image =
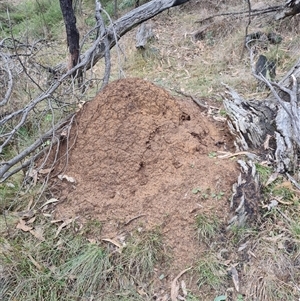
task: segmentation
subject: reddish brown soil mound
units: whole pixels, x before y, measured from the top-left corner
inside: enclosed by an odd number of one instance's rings
[[[228,199],[232,183],[237,179],[237,169],[234,162],[208,157],[209,153],[219,150],[230,149],[230,136],[224,124],[211,121],[204,115],[194,103],[188,100],[178,100],[169,95],[165,90],[141,79],[123,79],[111,83],[91,102],[86,104],[76,118],[76,125],[72,130],[72,135],[77,138],[74,148],[69,151],[67,168],[65,174],[76,179],[76,185],[67,182],[63,184],[62,189],[65,200],[57,209],[57,216],[61,218],[77,216],[83,220],[97,218],[103,223],[103,237],[114,238],[121,232],[139,228],[147,229],[160,225],[164,234],[165,241],[172,249],[174,261],[173,267],[179,270],[185,268],[196,258],[199,246],[195,241],[195,215],[200,212],[214,213],[224,220],[229,209]],[[206,199],[200,198],[200,194],[193,194],[192,190],[199,187],[216,193],[224,192],[225,196],[221,199],[210,197]]]

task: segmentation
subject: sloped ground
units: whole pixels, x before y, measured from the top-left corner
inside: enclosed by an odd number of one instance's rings
[[[75,179],[76,184],[65,181],[61,184],[62,195],[55,195],[62,201],[56,210],[56,218],[61,219],[76,217],[83,222],[93,219],[99,219],[103,226],[101,236],[94,239],[110,238],[118,241],[122,237],[137,229],[141,231],[160,227],[167,247],[171,248],[172,265],[171,272],[177,274],[182,270],[192,265],[202,249],[196,239],[195,222],[195,215],[201,213],[216,216],[222,221],[226,220],[229,209],[228,199],[232,185],[237,178],[238,170],[235,161],[217,159],[211,154],[219,150],[232,150],[231,138],[224,123],[215,122],[200,111],[199,107],[189,100],[177,100],[164,90],[149,82],[139,79],[123,79],[111,83],[92,101],[86,104],[76,118],[70,137],[71,141],[76,140],[74,147],[66,154],[68,161],[64,174]],[[210,196],[206,198],[192,192],[196,188],[207,192]],[[210,197],[214,193],[223,197]],[[61,157],[64,163],[66,157]]]

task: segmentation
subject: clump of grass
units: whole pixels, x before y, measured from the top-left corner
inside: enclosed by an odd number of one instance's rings
[[[85,224],[83,229],[82,232],[85,236],[92,237],[99,237],[101,233],[102,227],[102,225],[100,221],[95,219],[90,219],[92,220],[88,220],[86,224]]]
[[[13,179],[12,178],[10,182],[0,184],[0,212],[4,212],[6,210],[10,209],[12,205],[15,201],[16,196],[19,191],[20,185],[18,181],[13,181]]]
[[[42,224],[45,240],[41,242],[36,240],[30,233],[19,232],[8,238],[1,238],[0,243],[0,264],[3,268],[3,272],[0,276],[0,300],[66,300],[89,299],[93,297],[98,300],[143,300],[137,291],[137,287],[143,283],[149,282],[155,265],[163,258],[164,250],[161,235],[158,230],[135,234],[127,241],[126,246],[118,252],[114,251],[106,245],[89,243],[84,236],[73,233],[70,229],[62,231],[59,237],[55,237],[56,229],[44,220]]]
[[[124,261],[124,271],[125,273],[133,275],[141,280],[147,279],[151,274],[155,266],[159,262],[166,262],[167,259],[160,231],[157,229],[152,231],[137,235],[136,234],[131,237],[123,251],[122,258],[123,263]]]
[[[216,236],[219,232],[220,227],[220,223],[219,219],[215,216],[209,216],[202,214],[198,214],[196,217],[196,225],[197,233],[199,241],[203,241],[207,243]]]
[[[219,290],[221,286],[225,283],[227,276],[226,270],[225,269],[223,265],[219,263],[217,259],[211,254],[204,256],[198,262],[196,266],[196,270],[198,277],[198,281],[197,281],[199,288],[203,286],[207,286],[212,289],[217,290]]]
[[[256,163],[255,166],[258,173],[260,177],[262,183],[264,183],[268,180],[272,173],[272,168],[265,166],[262,165],[258,163]]]
[[[260,240],[257,245],[255,254],[257,257],[255,266],[249,265],[244,281],[247,283],[246,288],[247,294],[258,300],[272,301],[279,300],[295,300],[295,292],[292,288],[297,286],[299,278],[298,268],[291,256],[289,256],[278,247],[279,240],[266,241]],[[256,269],[258,265],[260,268]]]

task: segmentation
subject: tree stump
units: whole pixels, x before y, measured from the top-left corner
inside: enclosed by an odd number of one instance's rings
[[[139,27],[136,34],[136,48],[139,49],[145,49],[145,46],[150,39],[154,38],[153,28],[153,24],[152,22],[148,22],[146,23],[142,23]]]

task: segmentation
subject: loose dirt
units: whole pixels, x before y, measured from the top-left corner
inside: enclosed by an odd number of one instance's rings
[[[196,239],[195,216],[201,212],[217,216],[223,221],[227,220],[229,209],[228,197],[230,197],[232,184],[237,180],[238,169],[234,161],[217,159],[212,152],[232,150],[232,140],[225,123],[215,121],[211,118],[189,99],[180,100],[173,97],[165,90],[141,79],[123,79],[111,83],[92,101],[85,104],[82,110],[77,114],[71,133],[71,141],[76,143],[60,161],[69,163],[63,173],[75,179],[76,184],[64,180],[60,185],[61,194],[57,196],[62,200],[56,211],[57,218],[77,217],[83,222],[92,219],[100,220],[103,226],[101,238],[118,239],[119,235],[137,230],[142,231],[159,226],[163,234],[165,243],[170,248],[172,259],[172,271],[176,274],[192,264],[196,260],[201,248]],[[208,194],[207,199],[200,193],[191,192],[195,187]],[[212,193],[225,193],[220,199],[211,196]]]

